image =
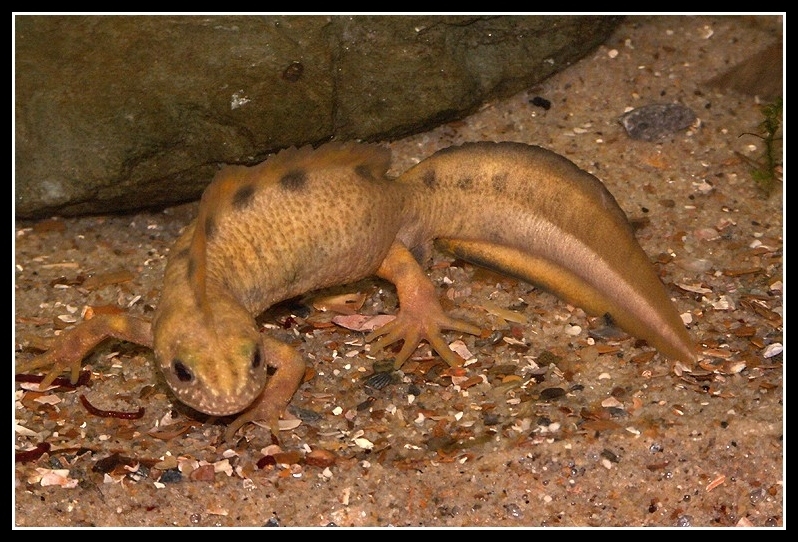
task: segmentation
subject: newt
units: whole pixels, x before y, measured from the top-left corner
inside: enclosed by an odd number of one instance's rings
[[[441,150],[393,179],[387,177],[391,151],[378,145],[334,142],[321,146],[284,149],[256,166],[224,166],[204,192],[196,220],[187,226],[170,251],[159,302],[151,322],[127,314],[99,315],[59,335],[50,351],[17,365],[18,373],[50,367],[42,388],[67,369],[75,381],[85,356],[102,340],[111,337],[151,347],[167,383],[179,400],[202,413],[219,416],[238,415],[224,434],[230,440],[246,422],[263,421],[276,431],[277,422],[304,378],[305,362],[294,348],[260,331],[254,318],[275,303],[318,289],[351,282],[375,275],[394,283],[400,304],[396,319],[366,336],[373,352],[403,340],[394,362],[398,369],[424,340],[451,366],[463,364],[444,339],[445,330],[478,335],[481,327],[449,317],[441,307],[433,285],[415,257],[434,243],[454,256],[537,285],[593,315],[605,316],[630,335],[643,339],[669,358],[694,363],[697,350],[655,269],[635,237],[626,215],[600,180],[562,156],[540,147],[510,142],[473,142]]]

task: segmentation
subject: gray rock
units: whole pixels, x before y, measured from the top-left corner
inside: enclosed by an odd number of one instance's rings
[[[667,136],[690,127],[697,119],[695,113],[689,108],[677,103],[670,104],[652,104],[633,109],[620,117],[619,121],[632,139],[654,142]]]
[[[254,164],[280,148],[337,139],[385,140],[424,130],[471,113],[487,100],[503,97],[529,87],[569,65],[603,42],[619,22],[620,17],[590,16],[44,16],[15,16],[15,112],[16,160],[15,211],[18,218],[115,212],[170,205],[197,198],[222,163]]]

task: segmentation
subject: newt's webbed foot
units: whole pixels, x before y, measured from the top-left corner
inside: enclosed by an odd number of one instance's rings
[[[436,300],[433,305],[429,305],[420,315],[417,311],[407,309],[406,305],[398,314],[396,319],[370,333],[365,339],[369,342],[379,337],[381,338],[371,345],[371,351],[379,350],[401,339],[405,342],[396,357],[394,366],[397,370],[412,354],[417,348],[422,340],[426,340],[435,351],[451,366],[460,366],[463,362],[462,358],[450,349],[447,342],[442,335],[442,330],[452,330],[477,335],[481,332],[480,328],[471,324],[452,318],[444,314]]]
[[[72,384],[77,382],[83,359],[88,355],[93,348],[106,338],[111,337],[147,346],[152,347],[151,327],[149,322],[127,314],[117,314],[113,315],[98,315],[57,336],[51,348],[45,353],[16,365],[15,372],[23,373],[46,368],[51,368],[40,384],[40,389],[47,388],[61,373],[69,371]]]
[[[399,368],[416,349],[422,340],[426,340],[439,355],[451,366],[462,365],[462,358],[450,349],[442,334],[442,330],[451,330],[478,335],[481,331],[479,327],[450,317],[444,312],[436,295],[435,288],[407,248],[397,240],[392,246],[377,272],[377,275],[390,281],[396,286],[400,309],[395,320],[369,334],[365,339],[369,341],[381,337],[372,347],[373,352],[399,340],[404,340],[404,344],[396,357],[395,367]]]
[[[256,422],[262,422],[266,424],[271,432],[275,435],[279,432],[279,419],[284,410],[284,406],[273,403],[267,403],[261,402],[238,416],[227,427],[224,434],[224,441],[230,443],[234,442],[236,433],[243,427],[249,423]]]
[[[72,384],[77,383],[82,365],[83,355],[72,355],[69,351],[65,355],[59,351],[60,349],[55,346],[48,351],[29,360],[18,363],[15,368],[15,373],[20,374],[50,368],[42,380],[39,385],[39,389],[47,389],[59,375],[65,372],[69,372],[70,376],[70,380]]]

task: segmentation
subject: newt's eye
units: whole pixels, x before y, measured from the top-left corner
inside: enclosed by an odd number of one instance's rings
[[[185,365],[178,359],[174,359],[172,363],[173,370],[178,379],[182,382],[188,382],[194,379],[193,375]]]
[[[256,369],[260,367],[262,361],[260,349],[257,349],[254,353],[251,361],[251,365],[253,369]]]

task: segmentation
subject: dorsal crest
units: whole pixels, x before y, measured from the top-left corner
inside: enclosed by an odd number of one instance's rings
[[[259,182],[275,182],[283,175],[291,170],[304,169],[310,172],[333,167],[338,168],[358,168],[366,170],[375,178],[384,177],[390,165],[391,155],[390,150],[377,145],[353,142],[329,142],[315,149],[311,146],[306,146],[299,148],[292,147],[282,150],[265,161],[248,169],[251,171],[253,177],[259,178]]]
[[[240,170],[247,170],[242,166],[227,166],[217,174],[213,182],[207,187],[202,196],[191,242],[189,249],[190,259],[193,265],[190,275],[191,287],[198,305],[207,319],[213,318],[207,298],[207,250],[208,240],[213,234],[213,229],[228,202],[232,202],[232,196],[241,184]]]

